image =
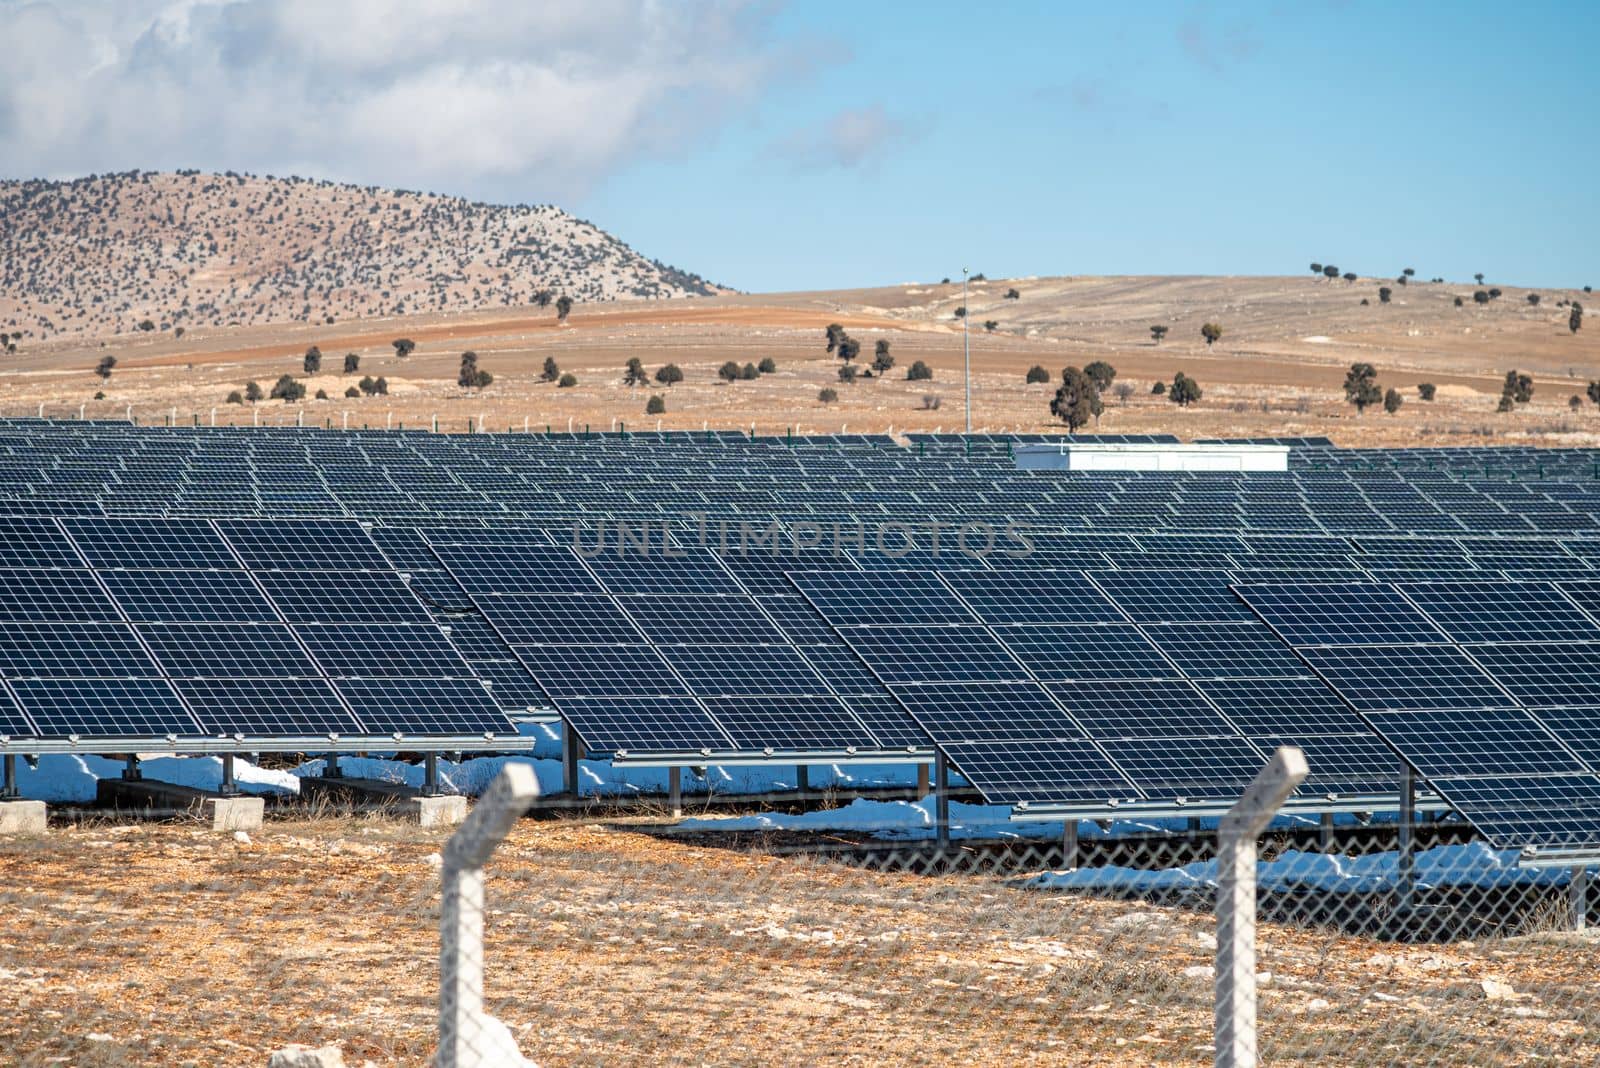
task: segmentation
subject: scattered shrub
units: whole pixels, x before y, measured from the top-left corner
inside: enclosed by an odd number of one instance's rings
[[[931,368],[925,362],[918,360],[907,371],[907,381],[919,381],[932,380],[934,376]]]
[[[838,401],[838,394],[836,390],[830,387],[825,387],[819,390],[818,399],[821,403],[826,404],[832,403]]]
[[[574,387],[578,384],[578,380],[575,374],[569,372],[561,375],[558,381],[558,388],[570,388]]]
[[[664,399],[661,395],[652,395],[647,402],[646,409],[646,414],[653,415],[660,415],[666,413],[666,405]]]

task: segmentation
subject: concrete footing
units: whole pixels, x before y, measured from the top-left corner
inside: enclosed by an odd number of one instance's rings
[[[24,800],[0,800],[0,836],[45,835],[47,828],[47,807],[44,801]]]
[[[260,830],[264,819],[264,799],[252,796],[220,796],[197,789],[153,780],[108,779],[100,779],[97,784],[97,803],[102,806],[119,809],[144,809],[154,814],[173,815],[196,813],[209,822],[213,830],[226,832]]]
[[[455,825],[463,821],[467,813],[467,799],[459,795],[421,796],[415,788],[404,784],[371,779],[306,777],[299,780],[302,801],[314,804],[320,802],[340,807],[389,809],[397,817],[413,820],[425,827]]]

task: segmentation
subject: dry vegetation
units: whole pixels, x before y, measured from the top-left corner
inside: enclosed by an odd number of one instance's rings
[[[959,284],[823,293],[718,296],[687,301],[579,304],[564,325],[552,310],[533,307],[307,324],[194,329],[180,339],[162,335],[24,345],[0,380],[0,414],[88,415],[156,421],[424,427],[437,415],[443,430],[573,429],[738,427],[772,433],[958,430],[962,422]],[[1472,304],[1472,286],[1418,283],[1398,289],[1392,304],[1359,304],[1378,284],[1303,278],[1011,278],[971,288],[976,430],[1064,431],[1047,410],[1061,367],[1106,360],[1134,390],[1125,401],[1107,394],[1098,432],[1174,432],[1183,437],[1285,434],[1329,436],[1342,445],[1510,443],[1600,445],[1600,411],[1586,401],[1575,414],[1567,405],[1600,371],[1600,326],[1570,333],[1558,301],[1587,295],[1547,291],[1536,308],[1515,288],[1485,307]],[[842,384],[823,340],[829,323],[839,323],[863,346],[859,365],[869,365],[876,341],[889,340],[896,366],[883,377]],[[280,374],[302,375],[302,356],[313,343],[324,353],[323,372],[306,380],[307,403],[230,406],[223,399],[252,379],[269,388]],[[1344,372],[1356,360],[1376,364],[1380,386],[1399,388],[1406,405],[1392,416],[1377,408],[1358,417],[1340,393]],[[623,386],[623,367],[635,355],[651,370],[677,362],[686,380],[669,388]],[[1507,415],[1495,411],[1505,373],[1514,367],[1534,376],[1534,401]],[[1205,397],[1184,411],[1150,391],[1180,370],[1201,383]],[[471,348],[495,382],[480,393],[456,385],[460,354]],[[716,372],[725,361],[758,362],[774,358],[778,371],[751,381],[722,382]],[[387,377],[389,396],[346,399],[342,394],[364,374]],[[547,357],[578,379],[572,389],[539,380]],[[918,359],[934,368],[933,382],[907,382],[904,372]],[[1224,326],[1222,339],[1208,349],[1199,330],[1209,320]],[[108,382],[94,376],[93,367],[107,353],[119,361]],[[397,359],[390,342],[404,336],[418,343],[410,359]],[[1025,372],[1037,363],[1049,371],[1051,383],[1026,385]],[[358,375],[338,374],[347,351],[361,356]],[[1422,402],[1415,387],[1426,381],[1439,386],[1435,402]],[[665,415],[645,416],[647,398],[664,396]],[[1152,342],[1149,325],[1168,325],[1166,341]],[[818,403],[823,386],[838,390],[837,403]]]
[[[541,1065],[681,1062],[698,1064],[1209,1063],[1211,922],[1203,913],[1024,890],[1002,877],[889,874],[673,843],[621,828],[523,821],[493,861],[489,890],[489,1005]],[[0,846],[0,1062],[10,1065],[256,1064],[286,1042],[340,1043],[352,1064],[419,1065],[430,1054],[435,1013],[438,834],[384,821],[275,822],[249,842],[177,825],[86,825]],[[1270,1063],[1592,1064],[1600,1054],[1600,1000],[1593,997],[1593,940],[1561,935],[1441,946],[1400,946],[1269,925],[1262,934],[1264,1052]],[[1483,979],[1508,984],[1512,993],[1486,997]]]

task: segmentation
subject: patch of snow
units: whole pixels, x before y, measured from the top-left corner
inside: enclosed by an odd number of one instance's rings
[[[1333,342],[1330,337],[1322,335],[1314,335],[1301,338],[1302,342],[1314,344],[1329,344]]]

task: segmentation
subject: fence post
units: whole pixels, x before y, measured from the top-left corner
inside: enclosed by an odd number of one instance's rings
[[[1215,974],[1214,1062],[1217,1068],[1255,1068],[1257,1061],[1256,1022],[1256,839],[1291,792],[1309,773],[1303,752],[1298,747],[1280,746],[1238,801],[1220,821],[1218,832],[1217,951]]]
[[[526,764],[507,764],[442,850],[442,889],[440,967],[439,1042],[435,1068],[477,1068],[495,1063],[482,1030],[484,867],[494,850],[539,793],[534,771]]]

